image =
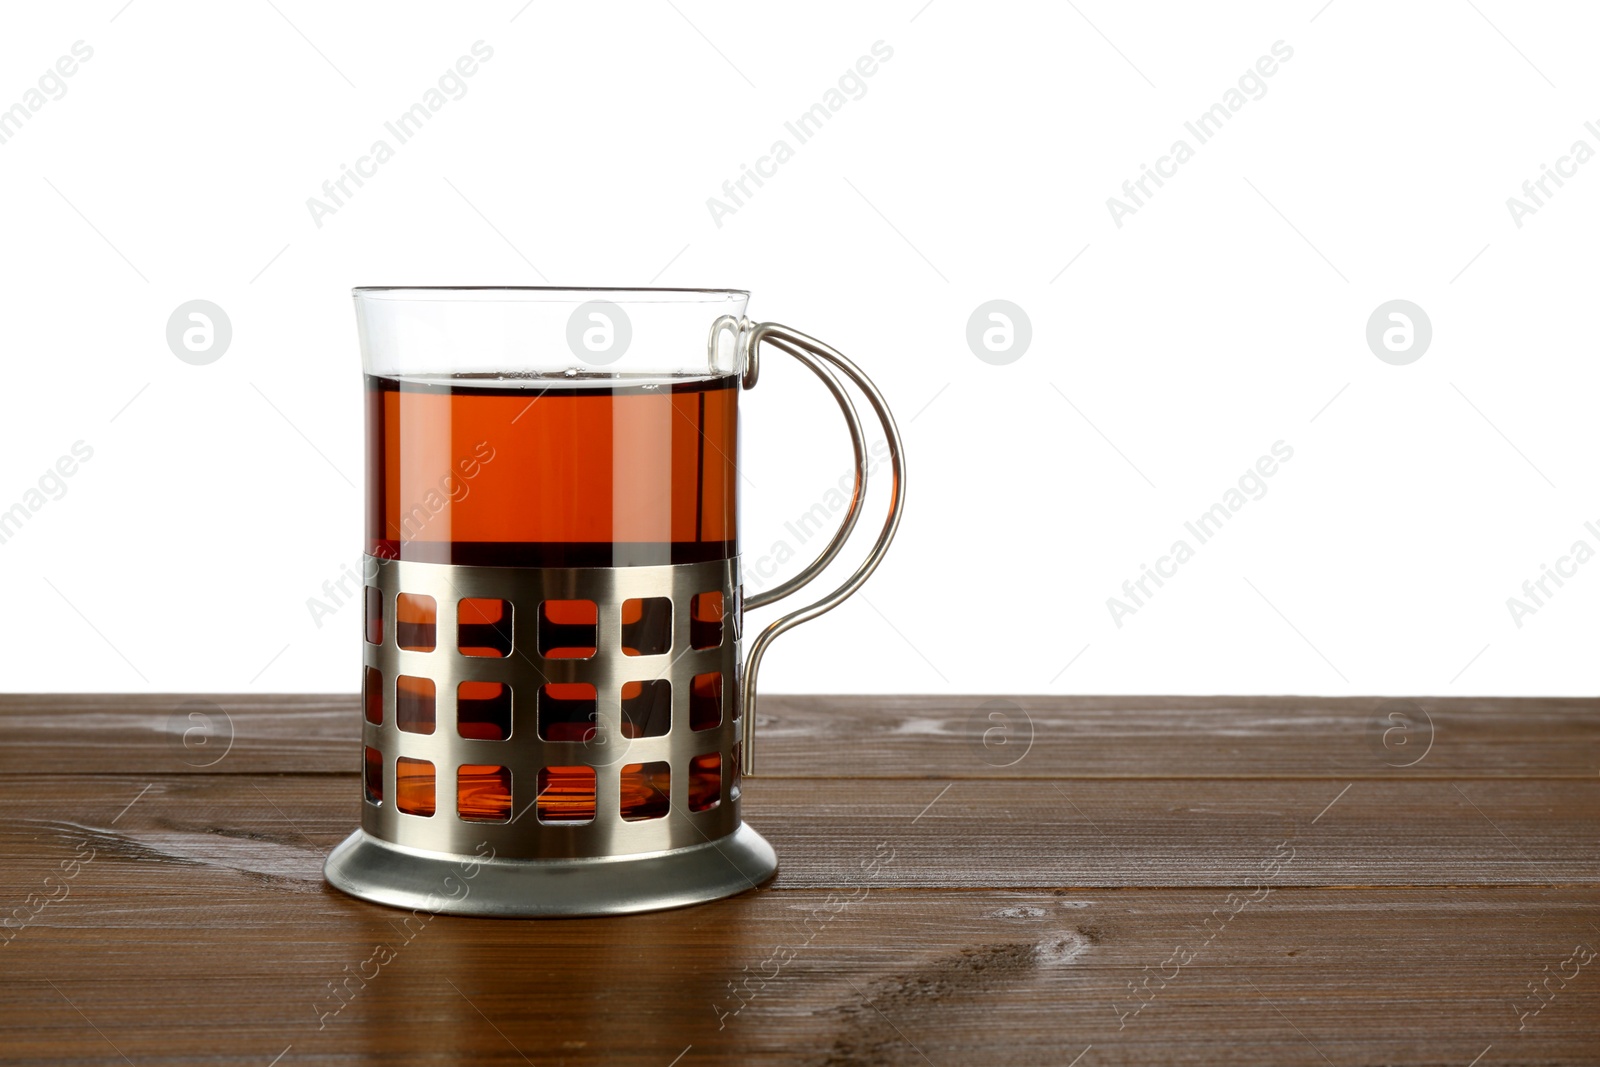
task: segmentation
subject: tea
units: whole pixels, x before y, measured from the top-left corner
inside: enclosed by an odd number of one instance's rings
[[[485,566],[609,567],[690,563],[732,558],[737,554],[737,377],[651,378],[562,376],[513,378],[465,376],[367,379],[367,480],[366,551],[379,558]],[[538,815],[541,821],[582,821],[595,817],[595,776],[589,767],[550,767],[539,776]],[[593,633],[592,603],[549,601],[542,608],[539,656],[593,655],[593,648],[567,647]],[[500,766],[463,767],[457,795],[462,818],[501,819],[512,813],[508,779]],[[625,764],[621,769],[622,818],[651,818],[664,814],[670,787],[666,764]],[[511,651],[496,601],[473,601],[461,616],[462,649],[472,655],[503,657]],[[431,600],[401,595],[396,606],[397,643],[403,648],[433,649],[438,639]],[[671,640],[653,621],[648,601],[624,605],[624,639],[631,654],[651,654]],[[396,775],[399,809],[432,814],[436,784],[431,763]],[[630,698],[649,697],[645,682],[624,690],[624,736],[649,736],[661,729],[659,702],[636,699],[642,711],[630,712]],[[550,740],[588,741],[597,734],[592,700],[572,699],[570,722],[554,721]],[[473,683],[497,691],[461,705],[462,735],[501,739],[495,715],[468,710],[499,698],[498,683]],[[695,811],[711,805],[720,790],[720,765],[691,765],[688,795]],[[722,625],[721,595],[695,608],[695,633]],[[403,676],[397,680],[397,702],[406,703],[413,687],[433,683]],[[401,729],[418,730],[402,715]]]
[[[503,566],[621,566],[700,562],[736,556],[737,377],[677,379],[458,376],[447,378],[367,378],[367,551],[374,556],[426,562]]]

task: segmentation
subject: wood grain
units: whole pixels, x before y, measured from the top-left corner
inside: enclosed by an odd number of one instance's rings
[[[124,884],[96,859],[70,897],[4,949],[6,1011],[0,1025],[0,1062],[24,1064],[196,1062],[249,1065],[335,1062],[636,1065],[701,1064],[1065,1064],[1092,1045],[1082,1064],[1466,1064],[1491,1045],[1495,1063],[1594,1063],[1600,1055],[1600,960],[1583,969],[1534,1016],[1527,988],[1570,959],[1574,943],[1599,944],[1593,893],[1542,889],[1386,890],[1275,890],[1234,914],[1222,890],[965,892],[863,888],[847,899],[816,890],[758,892],[690,910],[614,920],[514,923],[441,917],[411,920],[319,888],[304,892],[207,869]],[[353,975],[341,998],[328,989]]]
[[[1278,878],[1284,885],[1600,885],[1600,782],[1480,781],[1462,784],[1434,781],[1341,783],[1291,780],[1250,784],[1206,780],[1053,783],[1032,781],[929,783],[755,779],[746,790],[744,816],[771,841],[782,859],[780,886],[820,888],[851,884],[860,860],[884,844],[898,853],[892,884],[902,887],[1140,886],[1227,886],[1247,884],[1286,842],[1295,853]],[[114,855],[155,863],[214,864],[270,875],[280,869],[286,846],[304,852],[304,878],[321,879],[313,860],[356,827],[358,787],[354,776],[186,776],[151,779],[99,775],[89,792],[77,778],[37,776],[0,783],[0,802],[8,816],[0,835],[0,869],[48,841],[62,842],[87,833]],[[148,785],[148,790],[113,826],[110,820]]]
[[[235,727],[227,755],[182,742],[187,697],[56,697],[0,699],[0,917],[0,1064],[612,1064],[691,1067],[696,1064],[1135,1064],[1598,1064],[1600,1053],[1600,957],[1577,962],[1600,945],[1600,791],[1595,701],[1424,700],[1435,744],[1413,767],[1389,766],[1416,751],[1373,741],[1386,702],[1215,698],[1010,698],[1033,723],[1033,742],[1020,762],[966,726],[978,698],[765,698],[767,776],[747,782],[745,814],[778,848],[783,868],[771,886],[707,906],[624,919],[512,922],[409,915],[346,898],[321,881],[322,857],[356,822],[358,780],[349,764],[356,709],[352,697],[212,698]],[[867,859],[893,856],[870,877]]]
[[[1073,777],[1394,778],[1544,777],[1593,779],[1600,770],[1600,700],[1462,698],[818,696],[762,696],[759,726],[766,777],[975,778]],[[354,769],[360,715],[357,696],[227,695],[12,695],[0,695],[0,774],[83,773],[87,767],[143,774],[220,773],[351,773]]]

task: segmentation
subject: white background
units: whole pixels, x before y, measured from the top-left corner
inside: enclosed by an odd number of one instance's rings
[[[1586,565],[1518,628],[1506,603],[1600,519],[1592,481],[1597,160],[1516,227],[1505,202],[1600,120],[1596,13],[1582,5],[1346,0],[1241,4],[709,3],[268,4],[106,0],[12,8],[0,44],[0,108],[16,103],[80,39],[94,55],[0,150],[6,367],[0,510],[17,502],[80,439],[94,455],[0,550],[2,686],[15,690],[354,691],[359,609],[314,624],[306,603],[360,553],[361,405],[352,284],[661,285],[751,288],[751,312],[825,337],[869,369],[898,411],[911,458],[910,507],[896,550],[860,598],[779,642],[765,663],[764,689],[801,692],[1592,693],[1600,562]],[[775,356],[745,406],[743,533],[747,558],[763,553],[848,467],[837,416],[808,376]],[[1227,527],[1119,628],[1106,602],[1281,439],[1295,454]],[[495,54],[432,121],[319,229],[305,205],[481,39]],[[1280,39],[1294,56],[1143,208],[1116,227],[1105,202],[1158,157]],[[1397,297],[1425,308],[1435,335],[1423,358],[1403,367],[1379,361],[1364,340],[1369,314]],[[197,297],[226,309],[234,340],[215,364],[186,365],[165,344],[171,311]],[[980,362],[965,341],[968,316],[997,297],[1026,309],[1032,345],[1008,366]],[[782,125],[816,103],[879,40],[894,53],[812,141],[798,146]],[[719,228],[706,203],[781,137],[796,154]]]

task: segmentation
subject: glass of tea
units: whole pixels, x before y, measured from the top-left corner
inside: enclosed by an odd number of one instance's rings
[[[779,324],[750,322],[743,290],[363,287],[354,291],[365,375],[366,445],[362,826],[329,857],[327,875],[338,888],[383,903],[476,914],[559,915],[640,911],[712,899],[755,886],[775,871],[773,850],[740,817],[741,775],[753,771],[756,677],[764,649],[780,632],[829,610],[860,586],[882,558],[897,528],[906,490],[901,440],[880,393],[850,360],[820,341]],[[784,584],[746,598],[739,574],[739,397],[758,382],[763,343],[803,361],[838,401],[856,454],[855,492],[840,527],[816,560]],[[831,594],[768,625],[741,659],[744,611],[792,595],[835,559],[861,514],[868,468],[860,419],[841,375],[856,386],[884,427],[893,481],[889,514],[866,560]]]

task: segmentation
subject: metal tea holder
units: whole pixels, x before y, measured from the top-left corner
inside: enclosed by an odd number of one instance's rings
[[[480,916],[541,917],[621,914],[678,907],[717,899],[757,887],[777,872],[773,848],[741,818],[740,776],[756,774],[757,675],[765,652],[777,636],[832,609],[861,587],[881,562],[899,526],[906,490],[903,444],[880,391],[847,357],[815,338],[781,325],[723,316],[711,328],[713,351],[725,330],[735,334],[745,390],[757,385],[762,341],[798,359],[826,385],[845,417],[855,458],[854,491],[843,521],[819,556],[791,579],[767,591],[743,598],[738,559],[660,566],[578,567],[491,567],[366,558],[368,581],[382,593],[383,641],[365,645],[365,665],[382,673],[382,722],[363,719],[363,745],[382,755],[381,799],[363,798],[361,826],[330,853],[324,871],[330,884],[359,898],[407,909]],[[740,659],[743,611],[776,603],[805,587],[835,560],[859,520],[868,480],[867,451],[856,408],[834,373],[835,369],[860,388],[886,435],[893,482],[890,508],[873,548],[855,571],[827,596],[770,622]],[[598,607],[594,654],[587,658],[544,658],[534,637],[540,605],[547,600],[590,600]],[[543,740],[535,726],[535,695],[546,683],[587,683],[597,694],[593,733],[584,741]],[[501,659],[464,655],[446,635],[456,633],[458,604],[464,598],[495,599],[511,604],[511,651]],[[504,741],[462,737],[457,728],[457,691],[461,682],[503,682],[511,691],[511,730]],[[540,821],[536,794],[542,768],[593,768],[595,805],[589,822]],[[511,801],[506,818],[493,822],[460,817],[454,793],[462,766],[501,766],[510,772]],[[622,606],[628,599],[669,598],[672,622],[670,647],[652,656],[622,652]],[[671,726],[660,736],[626,737],[623,728],[623,685],[663,680],[671,686]],[[668,804],[660,818],[627,819],[621,801],[620,769],[626,764],[668,764]],[[397,728],[395,679],[402,675],[434,682],[437,720],[432,734],[411,733]],[[400,648],[395,606],[401,593],[433,597],[439,641],[427,652]],[[397,759],[431,762],[437,798],[431,816],[397,809]],[[692,730],[688,708],[693,678],[720,674],[722,710],[716,727]],[[720,644],[699,649],[691,640],[691,599],[720,592],[723,609]],[[713,754],[720,757],[720,796],[690,809],[690,762]]]

